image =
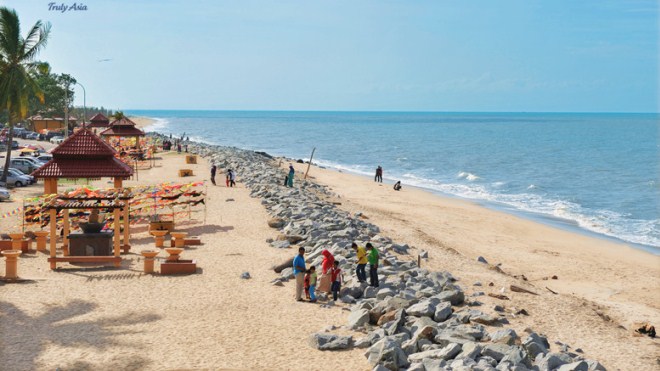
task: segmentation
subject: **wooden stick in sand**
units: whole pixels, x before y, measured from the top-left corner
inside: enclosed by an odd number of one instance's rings
[[[304,177],[304,179],[307,179],[308,174],[312,161],[315,150],[315,147],[314,147],[311,154],[306,171]]]

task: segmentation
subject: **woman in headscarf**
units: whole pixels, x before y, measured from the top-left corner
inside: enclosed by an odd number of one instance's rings
[[[321,265],[322,267],[322,272],[319,282],[318,288],[319,292],[325,292],[330,293],[332,283],[330,271],[333,268],[335,260],[333,255],[325,248],[322,252],[323,257],[324,257]]]

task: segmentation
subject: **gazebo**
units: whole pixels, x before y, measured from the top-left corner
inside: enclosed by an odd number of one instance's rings
[[[110,125],[110,121],[106,116],[101,113],[97,113],[97,114],[93,116],[90,120],[89,124],[86,125],[87,128],[108,128]]]
[[[136,144],[139,149],[140,143],[139,138],[145,136],[145,132],[138,128],[137,128],[135,123],[126,117],[119,118],[121,119],[113,121],[107,129],[98,134],[106,140],[110,137],[118,137],[122,138],[126,137],[131,138],[131,137],[136,139]]]
[[[87,128],[81,128],[52,151],[53,159],[31,174],[35,177],[44,179],[44,194],[57,194],[58,178],[99,178],[110,177],[114,178],[114,187],[118,190],[122,188],[123,179],[131,177],[134,169],[115,157],[116,151]],[[64,238],[63,242],[66,252],[68,246],[69,224],[69,209],[76,208],[75,206],[60,205],[49,209],[51,230],[50,234],[51,268],[55,269],[55,262],[66,258],[56,258],[56,238],[57,234],[56,221],[58,212],[63,211]],[[114,239],[115,251],[115,264],[119,263],[120,231],[119,217],[122,213],[124,220],[124,249],[130,248],[129,241],[129,213],[128,202],[117,202],[110,207],[104,206],[113,210],[115,218],[115,235]],[[81,204],[78,208],[89,208],[88,205]],[[68,261],[75,261],[67,256]]]

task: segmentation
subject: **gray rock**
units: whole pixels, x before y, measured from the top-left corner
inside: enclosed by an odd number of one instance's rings
[[[424,365],[423,363],[413,363],[415,364],[411,364],[407,371],[425,371],[427,370]]]
[[[396,291],[395,291],[388,287],[384,287],[384,288],[379,289],[376,295],[376,298],[380,300],[384,299],[389,296],[389,297],[393,297],[396,295]]]
[[[527,352],[530,358],[535,359],[540,354],[546,354],[549,348],[549,344],[546,338],[532,332],[528,337],[523,340],[522,345]]]
[[[447,302],[442,302],[436,306],[434,315],[433,316],[433,320],[437,322],[443,322],[448,319],[451,315],[452,314],[452,310],[451,303]]]
[[[424,250],[421,250],[419,254],[420,258],[427,259],[429,256],[428,252]]]
[[[589,371],[606,371],[605,367],[603,366],[597,361],[589,359],[586,359],[585,362],[587,362]]]
[[[443,371],[447,370],[446,365],[447,367],[446,361],[442,359],[426,359],[422,360],[422,362],[423,367],[424,366],[425,371]]]
[[[448,291],[444,291],[439,294],[434,296],[434,297],[439,299],[441,301],[447,301],[451,302],[452,305],[458,305],[464,302],[465,297],[463,292],[459,290],[446,290]]]
[[[371,286],[367,286],[364,290],[364,291],[362,296],[365,298],[376,298],[376,297],[378,290],[379,289]]]
[[[293,268],[291,267],[287,268],[286,268],[281,271],[281,277],[288,279],[291,279],[295,277],[293,273]]]
[[[430,350],[425,352],[415,353],[408,356],[408,361],[412,363],[419,362],[425,359],[440,359],[447,360],[452,359],[461,352],[461,346],[455,343],[451,343],[441,349]]]
[[[383,338],[369,348],[365,355],[372,366],[381,365],[392,371],[396,371],[409,366],[409,363],[406,355],[401,348],[401,344],[396,340],[389,338]]]
[[[514,346],[510,351],[506,353],[504,357],[502,358],[501,362],[508,362],[514,365],[522,365],[531,367],[532,363],[530,359],[527,356],[526,352],[524,352],[523,348],[519,346]]]
[[[315,333],[310,336],[309,342],[312,347],[322,351],[329,350],[338,350],[347,349],[351,348],[353,340],[352,341],[352,336],[340,336],[335,334],[321,333]]]
[[[509,345],[515,345],[518,336],[515,331],[511,329],[503,329],[497,331],[494,333],[490,334],[491,342],[496,343],[501,343]]]
[[[355,303],[356,300],[350,295],[345,295],[341,297],[340,300],[344,303],[350,304]]]
[[[240,277],[242,279],[250,279],[251,277],[249,272],[243,272]]]
[[[372,345],[368,337],[364,337],[357,339],[354,343],[354,347],[357,348],[362,349],[370,347]]]
[[[579,361],[563,365],[558,368],[557,371],[589,371],[589,365],[586,361],[582,360],[580,361]]]
[[[486,344],[482,349],[481,353],[482,355],[491,357],[497,361],[501,361],[504,357],[507,354],[511,351],[513,347],[505,344]]]
[[[477,259],[477,261],[481,263],[488,264],[487,260],[484,257],[480,256]]]
[[[540,371],[551,371],[556,369],[563,365],[567,364],[572,362],[572,359],[568,355],[560,353],[546,353],[544,357],[540,357],[539,356],[540,360],[537,359],[537,365]]]
[[[269,227],[274,228],[282,228],[285,224],[286,223],[283,219],[279,218],[273,218],[269,220],[268,219],[268,223]]]
[[[393,335],[397,333],[401,329],[405,322],[406,315],[406,311],[404,309],[400,309],[396,311],[396,312],[393,320],[383,325],[384,330],[387,335]]]
[[[348,324],[349,328],[353,329],[357,329],[363,326],[369,322],[369,311],[366,309],[359,309],[351,312],[348,318]]]
[[[462,352],[455,358],[469,358],[475,360],[481,355],[481,351],[482,349],[481,345],[478,344],[474,342],[468,341],[462,345]]]
[[[286,240],[281,240],[283,241],[273,241],[270,245],[276,248],[287,248],[290,246],[290,242]]]
[[[408,315],[421,317],[423,316],[430,317],[434,316],[436,306],[430,300],[425,300],[421,302],[411,306],[405,310]]]

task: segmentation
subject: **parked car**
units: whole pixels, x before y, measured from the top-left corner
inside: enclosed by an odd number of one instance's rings
[[[24,173],[29,174],[33,172],[35,170],[41,166],[36,166],[33,162],[25,158],[19,158],[21,157],[17,158],[11,158],[10,163],[10,167],[13,168],[17,169],[23,172]]]
[[[56,144],[60,144],[65,139],[61,136],[56,136],[51,138],[50,137],[50,142]]]
[[[24,173],[17,169],[13,168],[9,168],[9,173],[18,177],[23,177],[28,181],[27,185],[30,185],[36,183],[36,178],[30,175]]]
[[[33,140],[38,140],[40,135],[38,134],[40,133],[32,132],[26,137],[26,139]]]
[[[45,134],[46,140],[49,140],[54,137],[63,137],[63,132],[59,131],[47,131],[49,132]]]
[[[33,163],[36,168],[39,168],[45,164],[46,163],[34,157],[22,156],[20,157],[18,157],[18,158],[26,160],[32,163]]]
[[[31,131],[27,131],[27,130],[23,132],[22,132],[20,136],[21,138],[26,139],[31,139],[31,136],[35,134],[37,134]]]
[[[36,159],[44,163],[46,163],[51,160],[53,158],[51,154],[43,154],[45,155],[41,155],[37,157],[36,158]]]
[[[2,187],[0,187],[0,201],[10,200],[10,193],[6,188]]]
[[[24,176],[22,176],[19,174],[10,170],[8,173],[7,180],[6,184],[11,185],[18,187],[22,187],[26,186],[30,184],[30,180]],[[4,173],[3,169],[0,169],[0,178]]]

